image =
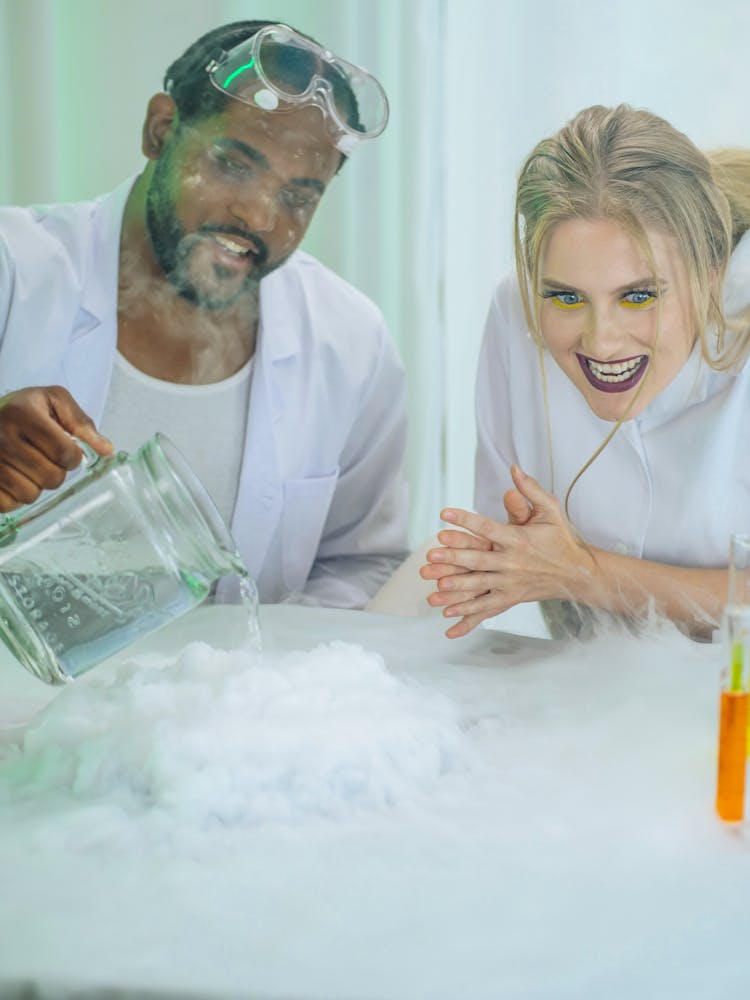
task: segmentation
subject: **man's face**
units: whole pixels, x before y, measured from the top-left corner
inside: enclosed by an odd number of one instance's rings
[[[312,106],[284,114],[273,114],[230,101],[224,113],[171,129],[152,173],[146,203],[147,230],[159,265],[180,294],[200,307],[217,310],[229,307],[263,277],[282,264],[299,245],[321,197],[339,165],[341,155],[330,143],[320,110]]]

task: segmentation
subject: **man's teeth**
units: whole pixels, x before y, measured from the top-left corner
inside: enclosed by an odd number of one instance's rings
[[[251,253],[249,249],[237,243],[230,238],[219,234],[214,234],[214,239],[226,250],[233,254],[240,256],[245,256]]]
[[[586,361],[589,368],[596,378],[602,381],[612,383],[621,382],[627,380],[640,367],[644,360],[643,356],[626,361],[614,363],[599,363],[587,358]]]

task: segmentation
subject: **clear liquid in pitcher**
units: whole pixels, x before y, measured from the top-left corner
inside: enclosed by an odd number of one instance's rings
[[[248,645],[258,646],[257,594],[230,533],[204,486],[199,482],[181,454],[163,435],[157,434],[132,455],[122,452],[108,458],[97,458],[85,474],[70,485],[16,515],[0,518],[0,638],[27,669],[51,684],[71,679],[202,603],[216,583],[227,577],[239,578],[246,612]]]
[[[211,587],[207,581],[185,571],[175,574],[166,573],[163,569],[131,571],[109,574],[44,572],[30,566],[21,571],[0,573],[0,619],[8,636],[26,655],[31,664],[38,662],[38,651],[29,647],[29,630],[16,624],[18,616],[33,623],[36,641],[40,641],[62,672],[61,680],[75,677],[137,639],[190,610],[202,602]]]

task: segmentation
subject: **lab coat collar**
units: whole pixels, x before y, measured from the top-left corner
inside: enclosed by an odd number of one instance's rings
[[[123,216],[126,202],[136,178],[131,177],[110,193],[99,198],[94,202],[92,222],[92,237],[87,268],[88,273],[96,271],[102,276],[101,280],[91,281],[84,277],[81,311],[82,317],[87,314],[90,319],[90,328],[74,331],[74,337],[93,329],[97,324],[109,319],[116,320],[118,295],[119,255]]]
[[[132,176],[112,192],[96,200],[91,207],[91,233],[81,286],[81,298],[70,336],[70,345],[62,362],[65,383],[83,408],[98,422],[104,410],[117,343],[117,313],[120,235],[125,204],[134,180]]]
[[[301,310],[295,306],[295,288],[290,285],[289,272],[284,265],[260,282],[260,317],[258,335],[240,483],[232,523],[232,531],[240,551],[246,553],[246,563],[251,576],[257,577],[263,565],[271,540],[278,529],[283,503],[283,420],[289,398],[294,393],[298,378],[297,368],[301,345]]]
[[[283,394],[277,387],[274,368],[273,349],[264,329],[265,319],[262,312],[251,385],[249,410],[246,428],[240,479],[232,520],[232,532],[240,551],[244,553],[247,569],[254,579],[259,574],[281,515],[283,492],[280,470],[280,438],[278,426],[283,409]]]
[[[295,251],[286,263],[263,279],[260,284],[260,312],[266,356],[271,363],[276,363],[297,354],[300,349],[298,324],[293,321],[294,317],[289,307],[290,290],[287,274],[288,265],[295,261],[299,253]]]
[[[691,353],[682,368],[668,386],[652,401],[635,421],[638,426],[645,430],[665,422],[689,406],[704,401],[707,397],[711,372],[702,355],[700,342],[696,341]]]

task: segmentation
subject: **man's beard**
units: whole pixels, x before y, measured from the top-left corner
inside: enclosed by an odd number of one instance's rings
[[[188,235],[177,218],[175,202],[169,194],[170,183],[171,149],[166,149],[156,164],[146,197],[146,227],[155,256],[167,279],[181,297],[200,308],[215,311],[229,308],[242,296],[250,292],[256,293],[259,281],[281,264],[283,260],[269,263],[267,247],[261,237],[234,227],[208,226]],[[202,243],[213,231],[248,238],[258,247],[259,253],[255,256],[252,271],[243,278],[236,277],[230,284],[231,271],[213,262],[207,275],[196,274],[197,266],[191,272],[191,266]]]

